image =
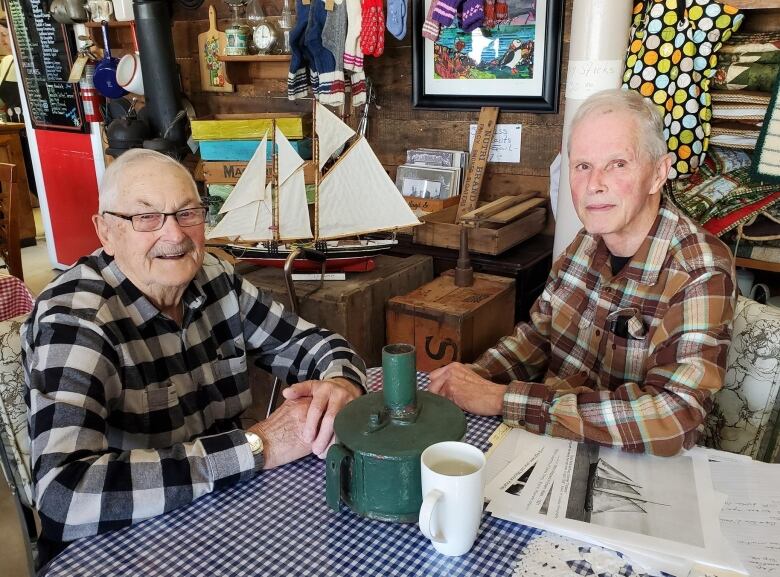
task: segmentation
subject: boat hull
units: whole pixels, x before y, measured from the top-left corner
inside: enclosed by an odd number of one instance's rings
[[[334,246],[328,245],[324,251],[326,271],[361,272],[368,272],[375,268],[374,257],[394,246],[398,242],[391,239],[367,240],[359,243]],[[259,266],[283,268],[291,250],[296,247],[281,245],[274,249],[265,245],[251,247],[233,244],[227,244],[219,246],[237,260]],[[319,272],[322,268],[322,263],[312,258],[307,258],[304,251],[293,263],[293,270],[303,272]]]

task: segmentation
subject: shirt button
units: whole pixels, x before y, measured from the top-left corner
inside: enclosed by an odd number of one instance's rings
[[[597,337],[600,336],[601,332],[600,329],[596,329],[595,333]]]
[[[616,350],[616,345],[614,342],[612,345],[612,349],[615,350]]]

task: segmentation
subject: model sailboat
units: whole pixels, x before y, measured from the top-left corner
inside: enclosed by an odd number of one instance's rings
[[[221,208],[222,219],[206,236],[210,239],[224,239],[217,244],[239,259],[248,260],[263,266],[282,266],[292,250],[299,248],[316,251],[325,258],[328,270],[370,270],[369,259],[397,243],[394,239],[366,239],[340,240],[346,238],[421,224],[405,201],[364,138],[358,135],[339,118],[317,102],[314,113],[314,161],[318,171],[315,179],[314,226],[310,224],[304,177],[304,162],[277,127],[273,129],[271,182],[266,182],[268,140],[266,135],[230,195]],[[322,266],[315,259],[301,258],[294,261],[294,267],[299,270],[317,270]],[[354,138],[331,167],[320,177],[327,162]]]

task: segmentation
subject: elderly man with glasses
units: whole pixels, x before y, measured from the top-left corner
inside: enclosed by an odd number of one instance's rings
[[[138,149],[126,152],[108,167],[100,185],[99,213],[92,218],[103,248],[80,260],[45,289],[23,330],[24,362],[29,391],[29,423],[37,505],[42,523],[42,542],[56,552],[67,541],[122,527],[186,504],[211,491],[312,453],[323,457],[332,441],[335,413],[365,390],[365,365],[341,336],[314,326],[291,313],[236,274],[231,266],[204,252],[205,216],[192,176],[178,162],[156,152]],[[284,391],[285,402],[270,418],[242,430],[238,417],[251,403],[246,356],[255,352],[264,368],[293,385]]]

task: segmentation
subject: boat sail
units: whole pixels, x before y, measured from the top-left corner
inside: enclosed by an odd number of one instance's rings
[[[588,479],[585,511],[592,514],[621,512],[632,513],[647,513],[647,506],[651,505],[668,506],[668,505],[646,499],[642,495],[642,486],[636,483],[628,476],[602,458],[591,464]]]
[[[327,268],[331,270],[363,264],[362,270],[370,270],[374,263],[367,260],[397,243],[394,239],[360,239],[347,241],[342,239],[382,231],[390,231],[421,224],[403,198],[363,136],[358,135],[337,116],[316,101],[314,115],[314,162],[318,169],[315,181],[314,233],[309,220],[304,177],[304,162],[277,127],[273,130],[271,182],[266,182],[268,140],[264,138],[220,211],[223,216],[207,237],[236,257],[263,265],[282,266],[292,250],[299,247],[324,253]],[[321,265],[313,260],[302,258],[293,262],[296,269],[319,269]],[[324,175],[320,176],[332,156],[337,159]]]

